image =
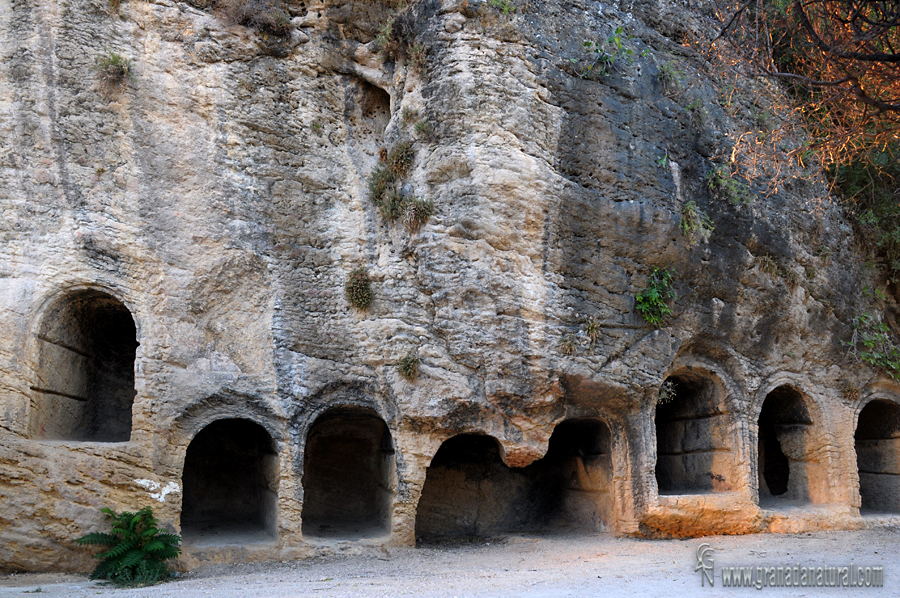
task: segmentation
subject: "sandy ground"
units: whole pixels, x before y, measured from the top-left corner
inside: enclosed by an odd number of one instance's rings
[[[216,598],[353,597],[411,596],[448,598],[458,596],[534,597],[553,596],[664,596],[668,598],[693,596],[758,595],[762,593],[780,596],[832,596],[839,595],[900,596],[900,528],[883,528],[874,530],[787,535],[720,536],[686,540],[639,540],[605,535],[590,537],[513,536],[410,548],[377,549],[368,555],[334,555],[301,561],[206,567],[152,588],[116,590],[76,575],[46,574],[17,574],[0,577],[0,598],[29,593],[58,597],[168,597],[189,598],[211,596]],[[722,588],[718,567],[723,565],[774,566],[790,563],[812,566],[849,564],[852,560],[856,565],[884,566],[884,588],[766,588],[761,591],[750,588]],[[705,542],[712,546],[717,578],[715,588],[701,587],[700,573],[694,571],[697,547]]]

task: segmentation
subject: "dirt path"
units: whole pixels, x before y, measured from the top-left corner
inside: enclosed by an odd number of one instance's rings
[[[900,596],[900,529],[889,528],[854,532],[827,532],[797,535],[762,535],[706,538],[681,541],[645,541],[611,536],[554,538],[519,536],[473,542],[384,550],[364,556],[335,555],[303,561],[208,567],[156,587],[118,591],[86,580],[83,576],[19,574],[0,578],[0,597],[21,596],[40,587],[40,596],[80,598],[89,596],[175,598],[213,597],[217,598],[352,597],[410,596],[443,598],[471,596],[524,597],[563,596],[661,596],[672,598],[685,596],[760,595],[758,589],[722,587],[719,570],[721,565],[774,566],[792,563],[811,566],[855,564],[884,567],[884,587],[851,589],[767,588],[761,592],[779,596],[833,596],[837,595]],[[716,587],[701,587],[700,572],[695,572],[697,546],[709,542],[716,568]]]

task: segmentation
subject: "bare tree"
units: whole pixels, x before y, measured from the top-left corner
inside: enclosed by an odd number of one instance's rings
[[[897,144],[900,129],[900,2],[875,0],[749,0],[741,3],[730,3],[725,10],[725,22],[718,36],[735,42],[762,72],[785,81],[807,118],[814,141],[813,146],[826,164],[846,163],[874,147],[888,149]]]

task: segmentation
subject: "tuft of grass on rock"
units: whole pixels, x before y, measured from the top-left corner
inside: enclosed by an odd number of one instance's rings
[[[370,306],[373,299],[373,295],[367,270],[363,266],[353,270],[350,274],[345,286],[346,297],[351,305],[357,309],[364,310]]]
[[[389,222],[392,222],[402,217],[404,213],[407,201],[406,197],[402,195],[400,191],[395,188],[388,191],[383,197],[382,201],[378,207],[383,218]]]
[[[410,141],[403,141],[398,143],[389,151],[385,162],[389,171],[396,177],[400,178],[406,175],[409,171],[415,159],[415,151]]]
[[[848,382],[841,389],[841,393],[842,397],[850,401],[858,401],[861,396],[861,392],[859,387],[852,383]]]
[[[412,351],[400,360],[397,367],[400,374],[407,380],[411,382],[415,381],[418,375],[420,360],[414,351]]]
[[[127,82],[134,79],[133,68],[133,61],[107,48],[104,53],[96,59],[95,69],[98,75],[100,92],[105,96],[110,96],[124,87]]]
[[[413,197],[406,199],[404,208],[402,221],[407,230],[412,234],[416,233],[428,220],[434,214],[434,205],[432,201],[420,199]]]
[[[269,0],[219,0],[216,4],[217,10],[222,19],[230,23],[244,26],[279,37],[285,37],[290,35],[293,27],[290,17],[284,9],[281,2]]]

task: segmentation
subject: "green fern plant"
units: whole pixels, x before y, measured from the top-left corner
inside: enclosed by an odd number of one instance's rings
[[[655,267],[650,277],[648,287],[636,295],[636,309],[647,323],[659,327],[664,319],[672,313],[672,309],[668,305],[669,300],[677,298],[672,286],[672,276],[668,270]]]
[[[108,549],[93,556],[102,560],[91,575],[91,579],[106,579],[118,586],[145,586],[160,582],[168,577],[168,568],[165,561],[177,557],[181,552],[181,537],[175,534],[161,533],[157,519],[153,515],[150,507],[146,507],[134,513],[125,511],[118,515],[110,508],[103,508],[102,512],[112,521],[110,533],[93,532],[76,540],[76,544],[100,546]]]

